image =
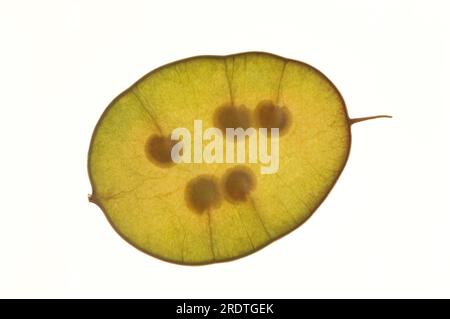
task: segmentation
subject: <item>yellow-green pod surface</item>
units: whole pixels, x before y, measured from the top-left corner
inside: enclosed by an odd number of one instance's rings
[[[351,136],[350,123],[344,102],[336,87],[320,72],[307,64],[266,53],[252,52],[226,56],[199,56],[168,64],[149,73],[116,98],[108,107],[97,124],[90,145],[88,165],[93,192],[90,200],[99,205],[116,231],[132,245],[149,254],[167,261],[183,264],[205,264],[235,259],[252,253],[293,230],[307,220],[329,193],[344,167],[349,153]],[[194,133],[194,120],[201,120],[203,129],[217,127],[221,129],[230,126],[279,128],[279,166],[276,172],[264,175],[260,168],[265,165],[259,160],[255,163],[173,163],[168,152],[173,145],[169,137],[174,129],[182,127]],[[210,141],[204,140],[202,144],[204,148]]]

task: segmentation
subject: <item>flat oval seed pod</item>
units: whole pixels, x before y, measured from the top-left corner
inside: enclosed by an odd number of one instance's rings
[[[304,63],[261,52],[250,52],[226,56],[199,56],[171,63],[149,73],[116,98],[108,107],[97,124],[90,145],[88,167],[93,190],[90,200],[100,206],[115,230],[127,241],[144,252],[161,259],[180,264],[205,264],[230,260],[248,255],[295,229],[309,218],[327,196],[345,166],[351,145],[351,124],[367,119],[349,119],[343,99],[334,85],[318,70]]]

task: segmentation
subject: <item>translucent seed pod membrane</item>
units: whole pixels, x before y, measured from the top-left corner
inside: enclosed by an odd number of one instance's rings
[[[224,56],[198,56],[171,63],[150,72],[113,100],[101,117],[93,133],[88,156],[88,167],[92,190],[91,201],[100,207],[115,230],[128,242],[143,252],[166,261],[188,265],[207,264],[232,260],[251,254],[295,229],[307,220],[325,199],[343,170],[349,154],[351,142],[351,124],[367,119],[349,119],[343,98],[331,81],[315,68],[305,63],[262,52],[251,52]]]

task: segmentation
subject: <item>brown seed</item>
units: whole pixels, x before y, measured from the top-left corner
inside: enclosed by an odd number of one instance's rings
[[[226,104],[216,109],[213,119],[215,127],[221,129],[226,134],[226,128],[240,128],[247,129],[251,125],[250,116],[250,112],[246,107],[242,105],[237,107],[230,104]]]
[[[284,134],[286,132],[292,121],[292,116],[287,107],[281,107],[277,106],[271,101],[263,101],[258,104],[255,110],[255,118],[259,128],[267,128],[270,135],[270,128],[278,128],[280,135]]]
[[[227,199],[231,201],[246,201],[251,191],[255,189],[256,185],[256,179],[252,171],[248,168],[244,166],[239,166],[228,170],[223,178],[222,185]]]
[[[185,189],[185,199],[188,207],[197,212],[201,213],[220,206],[221,198],[220,190],[217,181],[215,177],[211,175],[200,175],[190,181],[187,185]]]
[[[171,152],[172,148],[178,141],[172,141],[169,137],[165,137],[158,135],[154,134],[149,137],[145,146],[145,151],[148,159],[156,165],[163,167],[167,167],[174,164],[171,157]]]

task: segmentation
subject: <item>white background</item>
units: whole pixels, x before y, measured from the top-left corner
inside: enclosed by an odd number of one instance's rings
[[[0,190],[0,297],[255,297],[450,297],[450,170],[449,129],[450,107],[448,98],[450,43],[449,6],[443,1],[196,1],[0,1],[0,137],[1,141]],[[87,173],[87,155],[91,134],[102,112],[112,99],[145,73],[165,63],[198,54],[228,54],[250,50],[266,51],[307,62],[322,70],[338,87],[346,100],[350,116],[357,117],[387,113],[395,116],[392,120],[380,119],[353,126],[353,143],[349,162],[331,194],[309,221],[296,231],[251,256],[228,263],[198,267],[177,266],[149,257],[130,246],[113,231],[98,207],[88,202],[87,196],[91,191]]]

